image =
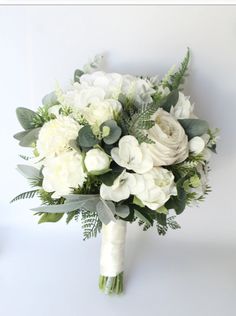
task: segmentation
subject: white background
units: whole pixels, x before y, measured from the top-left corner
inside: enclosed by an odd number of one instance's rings
[[[222,316],[234,316],[236,312],[236,213],[235,205],[236,147],[235,137],[236,95],[236,7],[162,7],[53,7],[0,7],[0,98],[1,110],[0,133],[1,140],[0,255],[0,314],[4,316],[32,316],[129,315]],[[27,182],[15,171],[15,165],[22,162],[17,155],[23,152],[11,136],[21,129],[15,118],[15,108],[20,105],[35,109],[40,105],[41,97],[54,88],[56,79],[63,85],[68,83],[72,77],[74,69],[81,66],[97,53],[105,53],[107,57],[107,70],[135,74],[163,75],[172,64],[181,61],[188,45],[192,53],[191,74],[184,89],[196,106],[198,115],[208,120],[212,126],[221,128],[221,139],[218,146],[218,155],[213,157],[211,179],[213,191],[200,207],[188,209],[178,219],[182,227],[180,231],[171,232],[165,237],[158,237],[154,230],[144,233],[135,225],[129,225],[126,253],[126,293],[120,297],[106,297],[98,291],[99,257],[100,237],[86,242],[82,242],[82,233],[78,223],[67,225],[63,223],[37,225],[37,218],[32,216],[30,208],[38,205],[38,201],[23,201],[9,206],[9,199],[28,188]]]

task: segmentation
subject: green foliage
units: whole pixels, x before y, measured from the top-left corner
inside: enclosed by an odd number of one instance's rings
[[[79,132],[78,136],[76,140],[77,144],[82,147],[89,148],[90,148],[99,143],[99,141],[93,133],[92,128],[88,125],[86,125],[80,129]]]
[[[122,131],[120,127],[117,124],[115,120],[108,120],[103,123],[100,128],[103,129],[105,128],[103,127],[108,127],[109,129],[109,134],[107,136],[103,137],[103,141],[107,144],[109,145],[113,144],[118,141],[121,135]]]
[[[37,113],[29,109],[22,107],[18,107],[16,110],[16,114],[19,122],[24,129],[24,130],[28,130],[34,128],[33,120],[38,116]]]
[[[207,146],[212,152],[216,153],[216,146],[217,140],[219,136],[219,131],[221,131],[217,128],[215,129],[210,129],[208,130],[208,134],[210,137],[209,142],[208,140]]]
[[[178,101],[179,97],[179,91],[177,90],[173,90],[173,92],[172,90],[168,96],[167,96],[166,100],[161,107],[162,107],[165,111],[170,112],[171,107],[176,105]]]
[[[47,122],[55,118],[55,116],[54,115],[49,113],[48,109],[50,108],[43,106],[41,107],[39,107],[37,111],[37,115],[33,118],[32,123],[35,128],[40,127],[41,127]]]
[[[187,71],[190,59],[190,51],[188,47],[186,55],[178,70],[174,74],[170,75],[170,79],[169,86],[170,90],[174,90],[179,88],[180,85],[184,83],[186,75],[187,75],[186,73]]]
[[[168,218],[166,222],[166,225],[162,225],[157,222],[156,226],[158,234],[164,236],[167,232],[169,228],[174,230],[182,228],[181,227],[175,220],[175,216],[172,216]]]
[[[179,122],[184,129],[189,139],[190,139],[196,136],[200,136],[206,133],[207,133],[208,129],[209,129],[208,122],[204,120],[196,119],[178,119]]]
[[[76,71],[75,69],[74,76],[74,82],[76,82],[80,83],[80,78],[84,73],[82,70],[78,69]]]
[[[42,99],[42,103],[45,107],[47,109],[52,106],[57,105],[59,103],[56,95],[55,91],[54,91],[50,93],[43,97],[45,98]]]
[[[62,213],[44,213],[41,217],[38,222],[39,224],[49,222],[57,222],[62,218],[64,214]]]
[[[99,218],[97,212],[87,211],[86,212],[85,210],[81,212],[81,221],[83,232],[83,238],[85,240],[94,237],[96,237],[98,233],[100,233],[102,227],[102,223]]]
[[[19,145],[23,147],[33,147],[36,142],[37,141],[40,130],[40,128],[36,128],[32,129],[20,140]]]
[[[33,190],[29,191],[22,193],[18,195],[9,202],[12,203],[19,200],[23,199],[32,198],[35,196],[38,191],[39,190]]]

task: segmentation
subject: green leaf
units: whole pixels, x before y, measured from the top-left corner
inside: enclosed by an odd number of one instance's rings
[[[152,221],[150,217],[146,214],[143,213],[143,214],[135,209],[135,211],[134,211],[136,216],[143,222],[149,225],[152,225]]]
[[[29,109],[23,107],[19,107],[16,109],[16,113],[18,120],[23,128],[26,130],[34,128],[32,124],[34,119],[38,114],[35,112]]]
[[[17,166],[17,170],[26,178],[31,180],[37,178],[42,178],[41,170],[38,169],[34,167],[28,165],[18,164]]]
[[[165,204],[165,207],[168,209],[174,209],[177,215],[181,214],[184,210],[186,206],[186,200],[184,199],[181,200],[176,197],[172,196]]]
[[[184,81],[188,67],[190,59],[190,52],[189,48],[187,48],[187,52],[185,57],[178,70],[172,75],[171,76],[171,83],[170,88],[171,90],[178,89],[180,85],[184,83]]]
[[[178,119],[179,123],[181,124],[185,131],[189,139],[190,139],[196,136],[200,136],[206,133],[207,133],[208,129],[209,129],[208,122],[204,120],[196,119]]]
[[[41,224],[41,223],[50,222],[57,222],[62,218],[64,214],[58,213],[50,214],[52,213],[46,213],[42,215],[38,223]]]
[[[160,213],[156,213],[156,219],[160,225],[166,226],[167,224],[167,218],[166,214]]]
[[[25,130],[27,131],[22,131],[18,133],[16,133],[13,137],[18,140],[21,141],[24,137],[25,136],[32,130]]]
[[[23,147],[32,147],[33,143],[35,143],[38,138],[39,133],[40,129],[41,128],[37,128],[33,129],[28,132],[27,133],[20,141],[19,145]]]
[[[76,71],[75,69],[74,76],[74,82],[76,82],[80,83],[80,78],[84,73],[82,70],[78,69]]]
[[[99,143],[99,141],[93,133],[91,127],[88,125],[87,125],[83,127],[79,130],[79,133],[76,141],[79,146],[88,148],[92,147],[97,144]]]
[[[162,206],[158,208],[157,211],[159,214],[166,214],[167,216],[168,213],[168,209],[164,206]]]
[[[120,127],[117,124],[115,120],[107,120],[109,121],[105,121],[101,126],[102,131],[104,127],[109,127],[109,133],[107,137],[106,135],[103,139],[104,142],[109,145],[113,144],[118,141],[121,135],[122,131]]]
[[[55,91],[54,91],[50,93],[45,96],[44,97],[42,100],[42,104],[48,108],[52,106],[57,105],[59,103],[56,95]]]
[[[126,218],[130,213],[130,211],[129,206],[125,205],[120,205],[116,207],[116,213],[118,216],[122,218]]]
[[[179,97],[179,92],[178,90],[174,90],[167,96],[166,100],[162,106],[162,107],[165,111],[170,112],[171,107],[176,105],[178,101]]]
[[[123,169],[120,171],[111,171],[107,173],[99,175],[98,177],[102,182],[103,183],[108,186],[112,186],[116,178],[122,173]]]
[[[30,190],[32,191],[25,192],[18,195],[9,202],[12,203],[21,199],[33,198],[38,191],[39,190]]]

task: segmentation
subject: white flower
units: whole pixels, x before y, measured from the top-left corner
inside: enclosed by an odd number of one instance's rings
[[[161,85],[159,86],[158,87],[158,91],[156,92],[161,93],[162,96],[166,96],[170,93],[170,89],[168,87],[164,87]]]
[[[85,83],[83,84],[76,83],[72,84],[74,85],[68,91],[64,93],[61,99],[64,106],[69,106],[69,107],[81,109],[87,106],[92,103],[98,102],[104,100],[105,96],[105,92],[104,89],[97,87],[92,87]]]
[[[101,171],[108,169],[110,165],[110,161],[109,157],[105,152],[101,150],[96,148],[97,149],[92,149],[87,152],[84,160],[85,166],[88,172],[92,172]]]
[[[115,119],[116,116],[122,109],[121,103],[115,100],[109,99],[93,103],[87,107],[84,108],[81,113],[82,113],[84,117],[88,122],[91,125],[97,124],[99,126],[104,122],[111,119]]]
[[[144,182],[144,190],[140,191],[141,192],[135,195],[140,199],[142,203],[151,209],[156,211],[160,207],[164,205],[166,201],[168,201],[171,195],[176,195],[177,193],[176,188],[174,182],[174,176],[171,171],[160,167],[155,167],[149,172],[142,175]]]
[[[68,151],[60,154],[54,157],[50,157],[45,160],[45,165],[42,172],[44,177],[42,186],[45,191],[50,192],[54,192],[52,196],[54,198],[59,198],[64,195],[70,194],[72,192],[72,188],[76,188],[81,187],[86,179],[86,175],[83,169],[82,158],[81,154],[76,151]]]
[[[122,82],[123,80],[121,75],[117,73],[106,73],[102,71],[97,71],[91,74],[85,74],[80,77],[80,81],[82,84],[86,84],[92,87],[97,87],[103,89],[105,92],[105,98],[109,98],[118,99],[119,95],[121,91]]]
[[[115,180],[112,186],[107,186],[103,183],[100,188],[100,193],[101,197],[105,200],[111,200],[115,202],[119,202],[119,201],[127,199],[131,194],[137,194],[144,189],[144,184],[143,180],[140,175],[139,175],[128,173],[124,170]]]
[[[111,150],[111,155],[114,161],[119,165],[140,174],[144,173],[150,170],[153,166],[153,161],[147,149],[147,144],[143,143],[140,145],[135,137],[129,135],[121,138],[119,142],[119,148],[116,147]]]
[[[188,156],[188,139],[186,134],[184,130],[178,121],[171,115],[167,112],[162,109],[158,109],[156,113],[153,115],[152,119],[155,120],[155,124],[152,128],[148,130],[148,137],[153,140],[156,144],[148,144],[148,147],[154,162],[154,166],[161,166],[170,165],[175,163],[179,163],[185,160]]]
[[[123,80],[121,93],[125,95],[130,99],[141,105],[143,104],[147,104],[152,102],[152,97],[151,97],[155,92],[150,81],[136,77],[129,75],[123,75]]]
[[[177,104],[173,107],[172,105],[170,112],[170,113],[178,119],[187,119],[195,116],[193,114],[194,105],[191,104],[188,97],[187,97],[181,92],[179,92],[179,98]]]
[[[196,136],[197,137],[193,137],[189,142],[189,148],[190,152],[191,152],[196,155],[200,154],[204,149],[205,147],[205,143],[202,137]]]
[[[36,146],[40,156],[42,157],[46,157],[54,155],[66,150],[70,147],[70,141],[75,140],[81,127],[74,119],[68,116],[58,116],[57,118],[45,123],[42,128],[41,128]]]

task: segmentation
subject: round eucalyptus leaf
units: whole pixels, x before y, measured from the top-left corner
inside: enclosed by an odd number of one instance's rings
[[[87,125],[80,129],[76,142],[77,141],[78,146],[89,148],[87,147],[92,147],[97,144],[98,144],[99,141],[93,133],[91,127],[88,125]]]

